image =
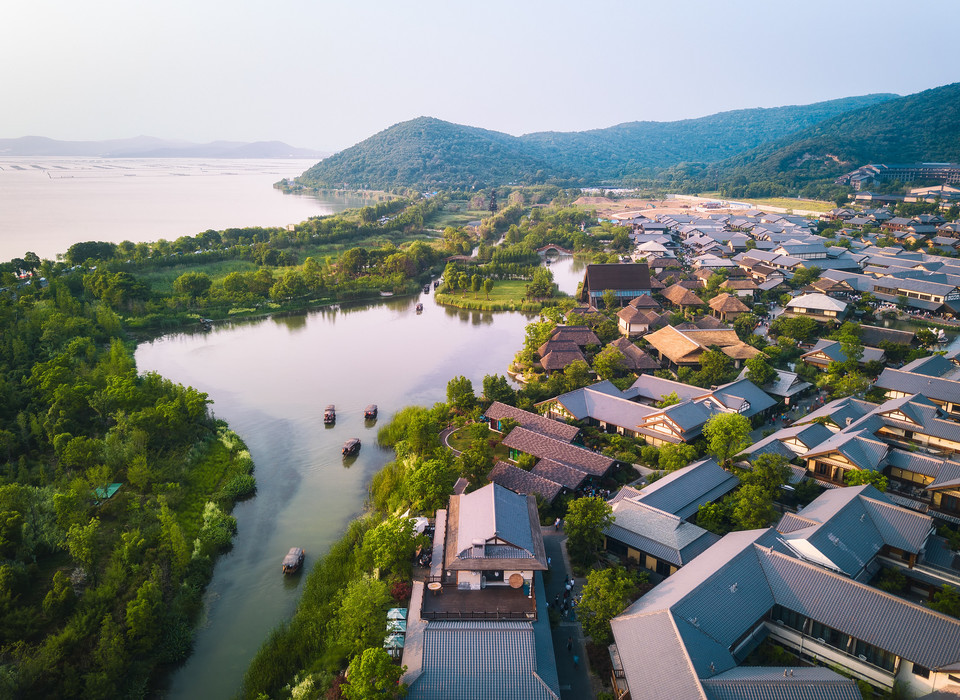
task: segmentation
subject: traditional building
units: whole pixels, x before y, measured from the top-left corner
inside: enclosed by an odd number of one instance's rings
[[[651,294],[649,267],[644,263],[627,263],[625,264],[593,264],[587,265],[582,286],[580,300],[598,307],[602,304],[604,293],[609,290],[614,292],[615,296],[622,306],[631,299],[638,296]]]

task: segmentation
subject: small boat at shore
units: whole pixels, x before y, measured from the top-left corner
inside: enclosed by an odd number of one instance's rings
[[[333,424],[336,420],[336,414],[334,405],[328,405],[325,409],[323,419],[324,424]]]
[[[415,306],[416,310],[417,313],[421,313],[423,310],[423,304],[421,303],[417,303],[416,308]]]
[[[375,404],[369,404],[364,410],[364,419],[373,419],[377,418],[378,412],[378,406]]]
[[[342,450],[342,454],[345,456],[349,456],[357,454],[359,452],[361,445],[361,441],[357,438],[352,438],[344,443]]]
[[[440,280],[438,279],[433,281],[433,288],[436,289],[437,289],[440,283]]]
[[[431,288],[429,285],[425,285],[422,290],[424,294],[429,294]]]
[[[298,547],[292,547],[284,558],[282,564],[282,570],[284,574],[288,574],[293,573],[300,569],[304,561],[305,553],[303,549]]]

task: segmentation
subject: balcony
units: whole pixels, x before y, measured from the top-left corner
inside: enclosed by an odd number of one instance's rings
[[[521,588],[516,589],[505,586],[493,586],[478,590],[459,589],[456,585],[443,583],[439,581],[431,581],[427,584],[441,584],[437,591],[424,590],[421,617],[426,620],[526,620],[533,621],[537,619],[536,600],[532,586],[529,595]]]

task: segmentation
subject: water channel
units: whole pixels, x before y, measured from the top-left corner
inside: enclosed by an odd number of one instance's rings
[[[255,463],[258,488],[256,497],[235,507],[239,530],[232,550],[218,561],[206,598],[206,610],[191,657],[170,679],[167,695],[172,698],[230,698],[236,693],[250,659],[271,630],[294,611],[305,576],[283,577],[279,563],[290,546],[303,546],[308,554],[306,569],[321,556],[363,506],[370,478],[393,454],[376,446],[376,425],[364,421],[363,408],[373,402],[381,407],[377,425],[389,420],[396,410],[410,404],[429,405],[444,400],[447,380],[462,373],[479,392],[484,374],[503,373],[521,344],[527,317],[518,313],[486,313],[445,308],[435,304],[431,295],[322,309],[304,314],[217,326],[211,331],[166,336],[139,346],[136,355],[139,371],[156,371],[170,379],[206,391],[214,402],[212,410],[246,440]],[[562,289],[573,292],[579,280],[573,259],[565,256],[551,266]],[[359,436],[363,447],[353,463],[344,462],[340,451],[344,440]],[[321,418],[327,403],[337,406],[337,423],[325,428]],[[414,310],[418,300],[425,304],[421,315]]]

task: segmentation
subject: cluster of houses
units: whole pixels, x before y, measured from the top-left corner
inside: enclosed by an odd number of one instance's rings
[[[750,445],[738,458],[744,468],[762,454],[782,455],[792,469],[787,491],[808,479],[824,490],[799,512],[786,512],[774,527],[716,536],[695,521],[701,506],[719,501],[740,488],[740,479],[711,459],[698,460],[641,488],[626,486],[608,496],[615,520],[604,532],[606,553],[645,569],[657,585],[613,620],[612,680],[617,700],[649,698],[807,698],[850,700],[862,698],[855,678],[887,690],[899,682],[917,696],[952,697],[960,693],[960,621],[922,604],[945,583],[960,587],[960,557],[936,531],[938,525],[960,526],[960,367],[952,357],[936,355],[884,370],[874,385],[886,393],[881,403],[846,397],[829,403]],[[781,370],[762,388],[749,381],[745,368],[734,382],[704,389],[653,375],[659,369],[698,368],[703,352],[720,350],[738,367],[759,353],[730,327],[765,292],[790,293],[790,281],[802,268],[820,267],[820,278],[793,295],[782,313],[834,325],[848,316],[848,298],[864,293],[929,312],[952,314],[960,296],[960,264],[948,257],[853,241],[847,246],[827,246],[807,218],[747,212],[739,214],[637,216],[620,221],[631,228],[636,263],[587,265],[576,313],[581,320],[615,298],[620,336],[614,343],[638,378],[624,390],[605,380],[540,402],[533,413],[494,401],[484,416],[509,452],[490,472],[490,484],[468,494],[460,487],[437,517],[430,578],[414,585],[403,657],[411,698],[559,698],[561,694],[541,575],[548,569],[536,502],[551,503],[565,494],[601,493],[622,464],[581,444],[581,430],[588,426],[662,447],[700,439],[705,422],[718,413],[737,413],[759,423],[812,388],[795,373]],[[545,373],[560,371],[602,346],[592,329],[579,320],[557,327],[538,352]],[[875,226],[893,235],[943,237],[960,242],[960,225],[925,220],[897,221],[890,216]],[[913,333],[863,326],[861,364],[886,361],[882,342],[910,344]],[[821,369],[848,359],[840,342],[820,339],[800,360]],[[794,653],[795,665],[755,666],[752,653],[767,639]],[[870,485],[849,486],[854,470],[886,476],[886,493]],[[706,284],[718,269],[727,272],[719,293],[705,300]],[[905,583],[897,590],[877,586],[877,578],[893,570]],[[859,213],[831,212],[852,234]]]

